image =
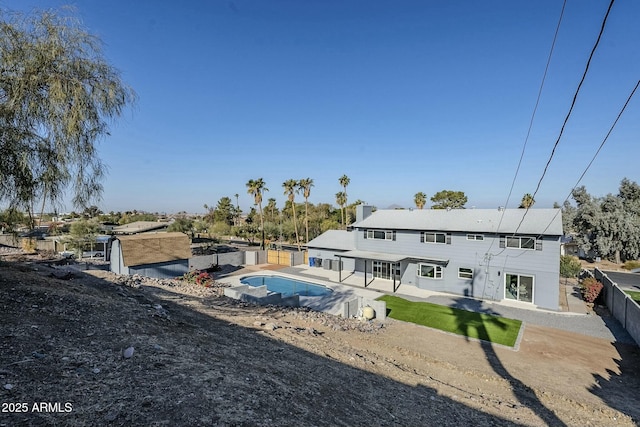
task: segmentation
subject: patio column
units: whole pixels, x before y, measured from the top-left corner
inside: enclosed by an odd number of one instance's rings
[[[367,281],[366,268],[367,262],[366,264],[366,259],[364,259],[364,286],[366,289],[367,285]]]
[[[339,277],[339,283],[341,283],[341,272],[342,268],[341,267],[342,265],[341,256],[338,255],[339,261],[338,265]]]

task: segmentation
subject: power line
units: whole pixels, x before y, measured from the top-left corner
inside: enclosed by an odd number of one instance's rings
[[[572,100],[570,108],[564,120],[559,134],[556,140],[551,153],[547,161],[542,174],[538,182],[533,195],[534,200],[548,169],[565,129],[567,123],[571,115],[577,100],[578,95],[587,75],[594,54],[599,44],[604,31],[609,14],[615,1],[616,0],[611,0],[608,8],[603,20],[599,34],[590,54],[581,79],[575,92]],[[514,234],[516,234],[523,222],[528,212],[530,207],[527,207],[519,224]]]
[[[566,4],[566,0],[564,0],[552,42],[542,78],[536,100],[533,110],[519,160],[511,185],[505,204],[505,209],[506,209],[509,203],[515,184],[524,156],[539,104],[549,68],[562,21]],[[503,209],[496,231],[498,233],[506,211]],[[493,240],[488,250],[489,253],[491,251],[493,244]]]
[[[590,161],[563,202],[563,204],[569,199],[578,185],[586,174],[594,162],[599,153],[607,141],[609,137],[629,103],[636,91],[640,85],[640,79],[638,81],[633,89],[627,99],[609,130]],[[538,235],[542,236],[551,225],[561,210],[559,210],[542,232]]]

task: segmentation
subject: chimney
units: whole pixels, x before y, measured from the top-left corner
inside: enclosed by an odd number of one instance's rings
[[[356,206],[356,223],[362,221],[371,215],[373,206],[370,206],[361,204],[361,205]]]

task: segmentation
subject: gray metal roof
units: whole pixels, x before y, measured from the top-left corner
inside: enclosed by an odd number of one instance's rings
[[[560,209],[532,209],[527,210],[523,209],[462,209],[442,210],[438,209],[410,210],[377,210],[362,221],[352,224],[353,228],[401,230],[450,231],[477,233],[515,233],[537,235],[562,235],[562,219]],[[524,216],[524,221],[520,224]]]
[[[415,255],[395,254],[376,252],[354,250],[339,254],[337,256],[348,258],[362,259],[392,262],[399,262],[403,260],[412,260],[428,262],[439,264],[448,265],[449,260],[427,257],[420,257]]]
[[[353,233],[343,230],[327,230],[326,232],[308,242],[306,246],[309,248],[328,248],[347,251],[355,249],[355,239]]]

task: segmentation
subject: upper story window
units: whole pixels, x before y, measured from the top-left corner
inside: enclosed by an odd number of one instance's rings
[[[429,243],[446,244],[451,244],[451,233],[433,232],[421,232],[420,237],[421,242]]]
[[[364,237],[366,239],[370,239],[391,240],[396,240],[396,235],[395,231],[383,230],[365,230]]]
[[[542,250],[542,240],[536,239],[535,237],[527,236],[500,236],[500,248],[506,248],[524,249],[531,250]]]
[[[484,239],[484,235],[480,234],[467,234],[466,239],[469,240],[483,241]]]

